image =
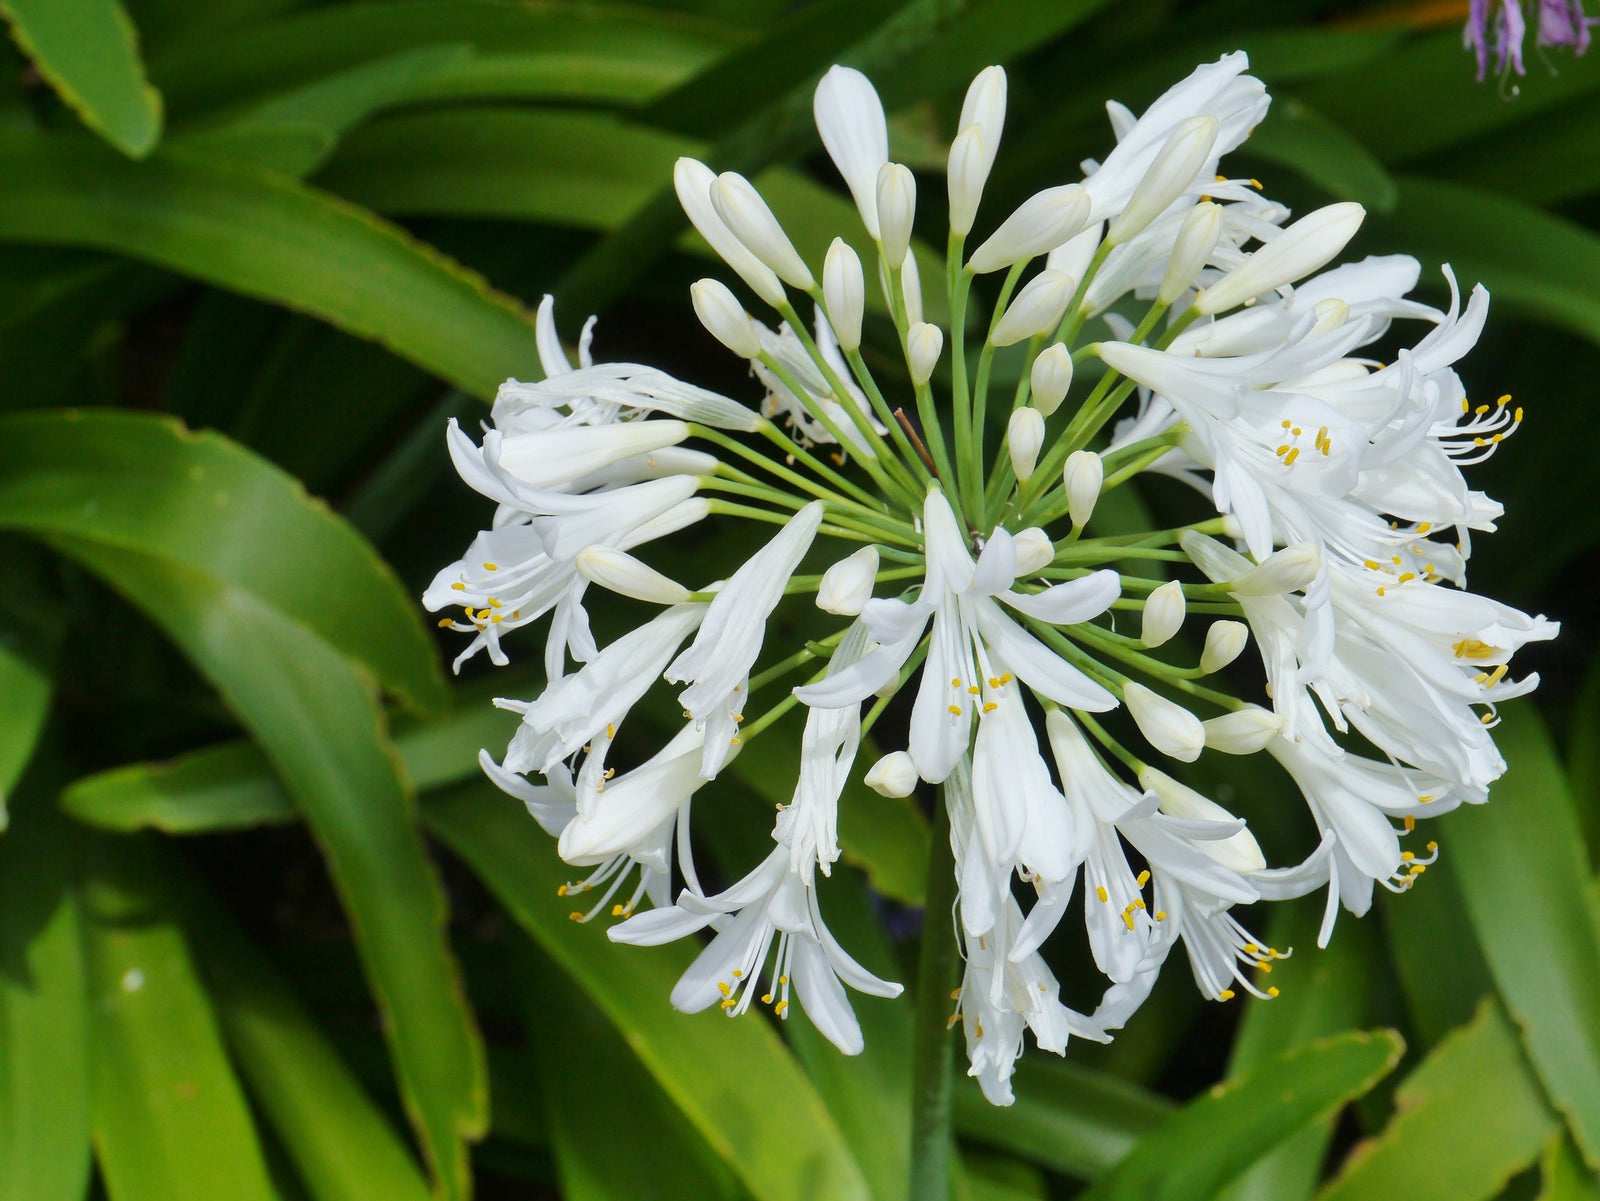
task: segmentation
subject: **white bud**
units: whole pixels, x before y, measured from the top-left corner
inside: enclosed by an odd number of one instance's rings
[[[1176,237],[1158,293],[1158,302],[1170,306],[1193,284],[1209,260],[1220,238],[1222,219],[1222,207],[1216,203],[1207,201],[1195,205],[1186,216]]]
[[[871,596],[879,566],[879,555],[876,547],[867,546],[835,563],[825,571],[819,584],[816,600],[817,607],[823,611],[843,616],[856,616],[861,612],[866,602]]]
[[[988,147],[991,165],[1000,143],[1007,105],[1007,78],[1003,66],[993,65],[981,70],[969,85],[957,125],[958,130],[975,125],[981,129]]]
[[[1208,675],[1218,671],[1234,661],[1243,651],[1248,643],[1249,629],[1245,623],[1229,620],[1219,620],[1209,627],[1200,661],[1201,670]]]
[[[901,268],[901,282],[902,296],[908,325],[921,322],[924,318],[923,296],[920,281],[920,274],[915,253],[907,253]]]
[[[696,229],[713,249],[763,301],[776,307],[786,302],[786,294],[776,274],[753,254],[728,228],[713,206],[709,191],[717,176],[704,164],[685,156],[677,160],[674,171],[674,185],[680,204]]]
[[[691,299],[696,314],[708,331],[734,353],[746,359],[757,359],[762,353],[762,345],[753,323],[731,291],[718,280],[707,278],[698,281],[690,287]]]
[[[1045,429],[1044,417],[1036,409],[1025,407],[1013,411],[1008,423],[1007,440],[1009,455],[1017,479],[1025,483],[1033,474],[1044,439]]]
[[[1093,451],[1081,450],[1069,455],[1063,467],[1063,481],[1069,504],[1069,514],[1075,527],[1082,528],[1091,517],[1102,487],[1104,475],[1103,463],[1099,455]]]
[[[814,93],[813,112],[820,138],[851,192],[870,237],[879,237],[879,225],[876,210],[876,185],[880,166],[887,161],[888,147],[887,123],[882,103],[869,79],[856,69],[835,65],[821,78]]]
[[[1130,714],[1149,743],[1164,755],[1186,762],[1196,761],[1206,742],[1203,724],[1191,712],[1136,682],[1130,682],[1124,686],[1124,700]]]
[[[952,233],[963,238],[971,231],[993,157],[987,151],[982,130],[976,125],[969,125],[961,130],[951,145],[948,158],[947,179],[949,202],[949,220]]]
[[[1313,308],[1316,319],[1305,340],[1310,341],[1321,337],[1345,324],[1349,316],[1349,305],[1341,299],[1330,297],[1316,303]]]
[[[1227,275],[1195,298],[1195,307],[1203,314],[1215,314],[1229,310],[1266,292],[1293,282],[1319,269],[1340,253],[1358,230],[1365,216],[1365,209],[1357,202],[1340,202],[1316,210],[1286,228]]]
[[[1105,240],[1114,245],[1125,242],[1140,232],[1162,214],[1194,184],[1197,176],[1207,165],[1221,126],[1214,116],[1198,115],[1179,123],[1157,153],[1124,209],[1110,224]]]
[[[943,344],[942,330],[930,323],[920,322],[910,327],[907,337],[907,361],[913,385],[920,386],[928,382],[941,353]]]
[[[1057,271],[1045,269],[1020,290],[995,326],[988,340],[996,347],[1008,346],[1028,338],[1054,330],[1064,314],[1076,287],[1076,281]]]
[[[681,603],[689,598],[691,592],[682,585],[650,567],[626,552],[615,548],[596,544],[579,551],[575,559],[575,567],[580,576],[613,592],[649,603],[669,605]]]
[[[878,174],[876,203],[880,230],[880,245],[885,263],[891,270],[899,268],[906,257],[910,242],[915,212],[916,198],[915,176],[905,165],[891,162],[883,165]]]
[[[1262,750],[1282,729],[1284,722],[1276,713],[1257,706],[1251,705],[1237,711],[1205,721],[1206,746],[1233,755],[1250,755]]]
[[[1229,583],[1229,591],[1240,595],[1261,596],[1275,596],[1303,589],[1315,579],[1321,567],[1321,550],[1315,542],[1302,542],[1275,552],[1262,562]]]
[[[1239,819],[1220,805],[1155,768],[1147,766],[1138,773],[1141,787],[1156,794],[1161,810],[1171,816],[1182,819],[1233,824]],[[1255,838],[1246,827],[1225,839],[1215,840],[1194,839],[1193,845],[1221,865],[1243,874],[1265,869],[1266,861]]]
[[[895,751],[883,756],[865,773],[864,782],[882,796],[896,798],[908,797],[917,787],[919,776],[911,756],[905,751]]]
[[[764,264],[790,285],[803,291],[810,291],[814,286],[814,278],[768,205],[749,181],[737,173],[725,172],[717,177],[709,190],[712,206],[730,231]]]
[[[1040,527],[1028,527],[1016,533],[1012,538],[1016,556],[1016,569],[1018,578],[1029,576],[1052,563],[1055,556],[1054,544]]]
[[[864,278],[860,260],[854,249],[837,236],[831,243],[824,262],[823,290],[827,316],[841,349],[848,353],[859,349],[864,308]]]
[[[1070,184],[1043,190],[1024,201],[974,253],[967,266],[974,273],[982,274],[1009,267],[1055,249],[1083,230],[1088,222],[1092,206],[1088,196],[1080,185]]]
[[[1084,277],[1100,247],[1104,222],[1096,221],[1061,245],[1049,252],[1046,263],[1048,267],[1080,280]]]
[[[1145,601],[1141,624],[1141,640],[1147,648],[1157,647],[1169,641],[1180,629],[1186,614],[1186,606],[1182,585],[1177,581],[1170,581],[1154,590]]]
[[[1071,386],[1074,369],[1071,353],[1063,343],[1057,342],[1043,349],[1035,359],[1031,371],[1031,387],[1032,403],[1046,416],[1052,415],[1061,405]]]

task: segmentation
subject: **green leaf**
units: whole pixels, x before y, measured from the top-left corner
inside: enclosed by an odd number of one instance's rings
[[[358,336],[379,342],[401,356],[478,396],[489,397],[506,377],[534,370],[537,360],[532,318],[518,302],[493,291],[483,279],[371,214],[284,177],[227,164],[172,147],[137,165],[84,140],[46,137],[23,130],[0,130],[0,237],[40,243],[90,246],[139,258],[210,283],[309,313]]]
[[[1462,901],[1459,858],[1449,853],[1428,869],[1425,878],[1402,894],[1381,894],[1378,903],[1391,959],[1405,999],[1410,1029],[1421,1049],[1431,1047],[1456,1028],[1472,1020],[1479,1000],[1493,990],[1493,981]]]
[[[139,54],[137,31],[118,0],[0,0],[0,13],[10,21],[14,37],[45,78],[88,125],[124,154],[138,159],[148,154],[159,140],[162,120],[162,95],[147,82]]]
[[[1168,1120],[1176,1107],[1158,1095],[1114,1076],[1036,1053],[1018,1061],[1012,1080],[1015,1102],[1009,1109],[989,1104],[973,1081],[959,1082],[955,1094],[955,1124],[962,1137],[1001,1148],[1075,1178],[1098,1179],[1127,1157],[1137,1143]]]
[[[567,877],[552,845],[532,827],[520,805],[484,782],[430,800],[422,812],[430,827],[468,864],[539,944],[564,969],[629,1044],[651,1074],[758,1201],[841,1201],[870,1195],[857,1164],[834,1119],[770,1027],[757,1016],[733,1020],[712,1012],[686,1017],[672,1011],[667,999],[673,984],[693,957],[692,948],[679,944],[647,949],[610,943],[600,929],[570,921],[555,892]]]
[[[1322,899],[1312,895],[1276,907],[1271,928],[1272,946],[1294,948],[1294,954],[1276,964],[1272,979],[1280,994],[1270,1002],[1254,998],[1245,1002],[1246,1014],[1230,1058],[1229,1075],[1240,1075],[1278,1053],[1322,1037],[1358,1028],[1366,1019],[1371,970],[1369,964],[1376,952],[1371,924],[1347,920],[1324,950],[1315,946],[1323,909]],[[1334,1127],[1331,1119],[1290,1138],[1256,1164],[1224,1195],[1230,1201],[1308,1201],[1314,1193]]]
[[[1558,110],[1543,114],[1540,118],[1495,131],[1416,165],[1418,173],[1442,177],[1508,195],[1533,204],[1556,205],[1600,190],[1600,157],[1589,153],[1592,132],[1600,115],[1600,99],[1585,97]]]
[[[10,649],[0,639],[0,833],[5,830],[7,822],[6,798],[26,767],[48,714],[52,690],[51,678],[33,662]]]
[[[1600,662],[1595,662],[1588,670],[1571,712],[1571,726],[1568,734],[1566,772],[1571,795],[1582,825],[1585,843],[1589,850],[1591,872],[1600,868],[1594,857],[1600,853]]]
[[[1538,1201],[1600,1201],[1600,1182],[1585,1166],[1570,1140],[1564,1136],[1548,1141],[1541,1162],[1542,1185]]]
[[[1083,1194],[1083,1201],[1206,1201],[1260,1157],[1313,1123],[1324,1121],[1391,1071],[1404,1049],[1398,1034],[1383,1030],[1342,1034],[1305,1044],[1257,1066],[1248,1073],[1213,1087],[1139,1142],[1130,1154],[1107,1176]]]
[[[79,906],[70,876],[73,858],[70,831],[45,804],[20,806],[15,826],[0,842],[0,1201],[79,1201],[86,1193],[90,1171],[90,1045]]]
[[[1399,201],[1393,213],[1369,223],[1384,247],[1401,246],[1427,263],[1451,262],[1464,289],[1481,280],[1497,302],[1561,326],[1592,341],[1600,342],[1600,238],[1582,227],[1521,202],[1462,185],[1414,177],[1399,178]],[[1438,284],[1438,277],[1425,275],[1425,282]]]
[[[389,650],[369,647],[372,631],[354,632],[350,618],[334,615],[363,596],[378,610],[405,604],[368,549],[334,518],[311,507],[286,478],[216,436],[187,438],[167,422],[131,414],[37,414],[7,419],[0,437],[0,525],[20,528],[59,549],[108,581],[162,627],[217,689],[266,751],[323,849],[356,931],[358,949],[384,1017],[402,1095],[436,1174],[453,1196],[466,1191],[467,1159],[461,1140],[479,1135],[484,1125],[485,1084],[480,1046],[444,938],[445,899],[413,822],[411,798],[396,769],[370,676],[345,657],[340,642],[377,660],[394,675]],[[143,449],[164,471],[156,477],[142,477],[125,460]],[[84,479],[85,463],[101,460],[124,470]],[[279,548],[279,552],[239,556],[239,545]],[[355,614],[354,627],[382,618],[378,612]],[[117,434],[123,459],[101,445]]]
[[[743,36],[723,25],[630,7],[595,4],[580,8],[467,0],[388,0],[330,5],[190,41],[153,60],[151,70],[174,113],[203,111],[269,95],[344,71],[372,60],[428,46],[468,43],[476,54],[420,82],[411,99],[487,97],[600,101],[635,103],[650,99],[702,69]]]
[[[22,413],[0,420],[0,525],[39,535],[59,533],[90,538],[205,575],[220,589],[237,590],[280,612],[366,667],[382,684],[418,707],[433,707],[445,695],[434,650],[411,598],[369,545],[288,476],[218,434],[186,432],[174,422],[138,413],[103,411]]]
[[[94,1029],[93,1122],[98,1163],[112,1201],[271,1201],[276,1198],[247,1105],[226,1057],[215,1017],[182,935],[153,871],[153,861],[137,843],[108,839],[97,842],[86,900],[85,946]]]
[[[1297,99],[1279,96],[1275,100],[1267,118],[1253,131],[1242,152],[1287,167],[1339,199],[1354,200],[1379,213],[1392,210],[1398,197],[1395,182],[1377,159],[1337,124]]]
[[[1577,1146],[1591,1166],[1600,1163],[1600,938],[1590,912],[1589,862],[1556,751],[1536,710],[1526,703],[1504,708],[1496,739],[1511,768],[1494,787],[1490,804],[1448,814],[1441,824],[1443,851],[1457,862],[1463,899],[1506,1009],[1521,1031],[1528,1058],[1556,1108],[1564,1114]]]
[[[241,929],[225,918],[211,895],[202,892],[185,910],[185,927],[193,934],[222,1029],[246,1085],[314,1201],[429,1201],[429,1188],[399,1135],[341,1060],[340,1055]]]
[[[1318,1195],[1318,1201],[1377,1201],[1394,1196],[1396,1180],[1404,1180],[1406,1196],[1414,1201],[1484,1201],[1497,1195],[1508,1179],[1536,1160],[1542,1144],[1556,1128],[1520,1053],[1515,1033],[1492,999],[1484,1000],[1474,1021],[1450,1035],[1402,1082],[1395,1096],[1396,1115],[1378,1137],[1357,1147],[1335,1180]]]

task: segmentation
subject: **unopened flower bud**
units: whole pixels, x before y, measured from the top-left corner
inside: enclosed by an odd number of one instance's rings
[[[978,275],[1009,267],[1053,250],[1084,229],[1088,221],[1092,205],[1081,185],[1069,184],[1043,190],[1024,201],[974,253],[967,268]]]
[[[843,239],[835,237],[824,260],[823,290],[827,316],[841,349],[849,354],[860,347],[865,287],[861,263],[857,254]]]
[[[900,267],[908,251],[915,213],[916,197],[915,177],[905,165],[891,162],[883,165],[878,174],[877,187],[877,211],[880,229],[880,245],[886,266],[892,270]]]
[[[907,337],[907,362],[912,381],[915,386],[922,386],[928,382],[941,353],[943,342],[942,332],[937,326],[924,322],[911,325]]]
[[[949,200],[949,220],[952,233],[962,237],[969,233],[973,224],[992,160],[985,146],[982,130],[976,125],[969,125],[961,130],[951,145],[948,158],[947,181]]]
[[[1321,551],[1315,542],[1302,542],[1275,552],[1261,563],[1229,583],[1229,591],[1240,595],[1261,596],[1275,596],[1303,589],[1315,579],[1321,567]]]
[[[1012,538],[1016,557],[1016,571],[1019,578],[1029,576],[1052,563],[1055,556],[1055,546],[1040,527],[1028,527],[1016,533]]]
[[[817,607],[823,611],[843,616],[855,616],[860,614],[866,602],[871,596],[879,565],[879,555],[876,547],[867,546],[835,563],[825,571],[819,584],[816,600]]]
[[[1075,281],[1059,272],[1046,269],[1029,282],[1014,298],[994,328],[988,340],[996,347],[1009,346],[1032,336],[1054,330],[1064,314],[1076,287]]]
[[[1206,731],[1206,746],[1229,754],[1242,755],[1253,754],[1263,749],[1283,729],[1283,719],[1273,712],[1258,706],[1251,705],[1231,713],[1207,720],[1203,724]]]
[[[696,229],[712,248],[744,281],[761,300],[776,307],[786,302],[786,295],[777,275],[734,235],[718,214],[710,198],[710,189],[717,177],[706,165],[692,158],[684,157],[677,160],[674,171],[674,185],[680,204]]]
[[[1189,189],[1208,162],[1220,128],[1218,120],[1214,116],[1198,115],[1179,123],[1158,152],[1124,209],[1110,224],[1105,240],[1114,245],[1121,244],[1142,231]]]
[[[1229,310],[1266,292],[1293,282],[1317,270],[1333,259],[1355,235],[1365,217],[1365,209],[1357,202],[1340,202],[1316,210],[1286,228],[1227,275],[1195,298],[1195,307],[1203,314],[1215,314]]]
[[[1102,488],[1104,476],[1103,462],[1097,453],[1081,449],[1069,455],[1063,469],[1063,481],[1069,504],[1069,514],[1075,527],[1082,528],[1091,517]]]
[[[920,274],[915,254],[907,252],[901,267],[901,290],[908,325],[921,322],[924,318],[923,298],[920,280]]]
[[[911,756],[905,751],[895,751],[883,756],[865,773],[864,782],[880,795],[891,798],[902,798],[910,795],[917,787],[919,776]]]
[[[1238,823],[1236,816],[1200,793],[1184,785],[1158,769],[1146,766],[1139,773],[1139,782],[1142,788],[1156,795],[1161,812],[1180,819],[1230,824]],[[1193,839],[1193,845],[1221,865],[1241,873],[1265,870],[1266,860],[1253,835],[1245,828],[1223,839]]]
[[[698,281],[691,286],[691,300],[697,316],[708,331],[734,353],[746,359],[757,359],[762,353],[761,343],[751,320],[732,292],[718,280],[707,278]]]
[[[1201,721],[1186,709],[1168,700],[1138,682],[1129,682],[1124,689],[1124,700],[1131,715],[1148,742],[1161,753],[1184,762],[1191,762],[1197,759],[1205,744],[1205,731]]]
[[[1181,583],[1177,581],[1170,581],[1154,590],[1146,600],[1142,611],[1141,640],[1146,647],[1153,648],[1168,642],[1181,628],[1186,612],[1185,599]]]
[[[1313,309],[1316,319],[1305,340],[1310,341],[1323,336],[1344,325],[1349,318],[1349,305],[1341,299],[1330,297],[1318,302]]]
[[[592,545],[578,552],[575,561],[576,570],[580,576],[613,592],[649,603],[670,605],[685,602],[691,596],[688,589],[624,551],[603,545]]]
[[[1007,101],[1007,78],[1004,68],[997,64],[983,69],[975,76],[966,93],[957,128],[962,129],[975,125],[982,130],[986,142],[991,164],[998,149],[1004,124]]]
[[[1216,203],[1207,201],[1195,205],[1186,216],[1176,237],[1158,293],[1158,303],[1171,306],[1193,284],[1209,260],[1220,238],[1222,219],[1222,207]]]
[[[1074,369],[1071,353],[1063,343],[1058,342],[1044,348],[1035,358],[1031,371],[1031,393],[1033,405],[1046,416],[1052,415],[1061,405],[1071,386]]]
[[[753,185],[740,174],[725,171],[708,189],[713,207],[730,231],[764,264],[790,285],[803,291],[810,291],[814,285],[814,278],[775,216]]]
[[[1007,439],[1010,458],[1017,480],[1025,483],[1034,472],[1045,433],[1044,417],[1035,409],[1024,407],[1013,412],[1008,423]]]
[[[1201,670],[1207,674],[1221,670],[1236,659],[1243,651],[1248,643],[1249,629],[1245,623],[1229,620],[1219,620],[1209,627],[1200,661]]]

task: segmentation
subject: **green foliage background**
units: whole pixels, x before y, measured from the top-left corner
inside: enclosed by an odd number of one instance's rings
[[[1242,46],[1277,100],[1238,161],[1296,207],[1350,197],[1372,212],[1359,250],[1408,251],[1492,288],[1491,332],[1466,366],[1469,391],[1517,395],[1527,427],[1477,478],[1509,511],[1474,560],[1474,586],[1566,622],[1536,701],[1513,706],[1501,731],[1512,770],[1488,806],[1441,820],[1443,859],[1420,886],[1313,948],[1318,899],[1281,908],[1270,937],[1298,947],[1272,1004],[1203,1005],[1178,964],[1113,1047],[1025,1057],[1013,1110],[993,1110],[960,1081],[958,1196],[983,1201],[1070,1197],[1253,1201],[1600,1198],[1600,911],[1591,850],[1600,844],[1600,672],[1589,669],[1600,498],[1592,435],[1600,399],[1600,55],[1534,66],[1517,90],[1474,82],[1453,13],[1436,5],[1048,0],[668,0],[645,4],[434,0],[0,0],[15,43],[0,49],[0,785],[11,823],[0,839],[0,1201],[534,1197],[898,1201],[906,1187],[911,1008],[859,999],[867,1053],[843,1059],[805,1023],[675,1015],[665,999],[692,948],[617,948],[555,898],[564,868],[520,807],[479,779],[474,754],[509,733],[491,695],[537,691],[536,654],[508,672],[448,683],[415,596],[485,516],[443,454],[444,418],[474,419],[501,379],[537,372],[530,304],[554,291],[564,331],[598,310],[602,358],[650,361],[741,396],[750,390],[689,314],[685,284],[707,266],[670,193],[670,163],[683,152],[754,176],[809,257],[853,220],[809,125],[811,84],[835,60],[871,73],[891,110],[893,155],[925,171],[923,224],[938,231],[942,153],[965,81],[988,62],[1007,63],[1013,100],[988,212],[1065,177],[1108,145],[1104,99],[1142,106],[1198,62]],[[852,790],[840,815],[849,864],[824,900],[840,938],[874,971],[910,978],[927,833],[919,810]],[[787,788],[777,739],[754,744],[706,800],[710,859],[740,872]],[[1232,802],[1267,832],[1295,805],[1282,779],[1234,778]]]

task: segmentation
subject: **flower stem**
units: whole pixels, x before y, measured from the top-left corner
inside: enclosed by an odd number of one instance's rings
[[[948,1201],[950,1194],[951,1135],[952,1051],[949,1029],[950,995],[957,982],[958,953],[953,912],[957,895],[949,815],[941,787],[930,836],[925,909],[918,969],[913,1052],[913,1094],[911,1162],[909,1195],[919,1201]]]

